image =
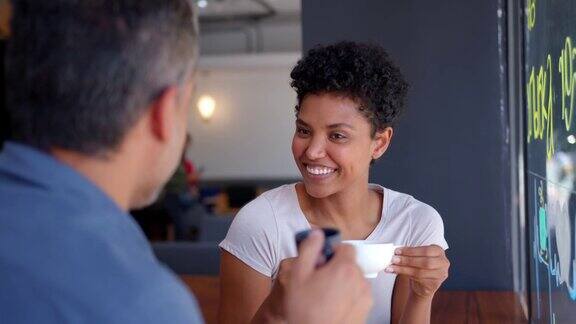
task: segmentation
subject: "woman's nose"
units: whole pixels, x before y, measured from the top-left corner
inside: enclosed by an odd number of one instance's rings
[[[306,155],[308,159],[313,160],[319,159],[325,157],[326,155],[325,144],[324,140],[320,139],[321,138],[315,139],[314,138],[310,140],[309,145],[306,150]]]

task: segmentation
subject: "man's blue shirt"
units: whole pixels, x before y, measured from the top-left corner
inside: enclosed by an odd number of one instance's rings
[[[107,195],[81,174],[47,154],[26,146],[8,142],[0,156],[0,323],[202,323],[201,316],[194,298],[171,271],[157,261],[145,237],[130,215],[121,210]]]

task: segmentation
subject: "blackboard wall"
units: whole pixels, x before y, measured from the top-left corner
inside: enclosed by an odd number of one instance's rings
[[[499,31],[505,36],[501,4],[497,0],[465,1],[458,0],[426,1],[404,0],[400,1],[364,0],[346,1],[314,0],[302,1],[303,39],[305,50],[317,44],[344,40],[371,41],[383,45],[400,66],[411,86],[407,113],[399,124],[391,148],[383,160],[374,166],[370,180],[393,189],[411,194],[435,207],[443,217],[449,248],[448,255],[452,263],[450,277],[443,287],[447,289],[513,289],[510,232],[510,165],[505,84],[506,58],[504,37],[499,38]]]

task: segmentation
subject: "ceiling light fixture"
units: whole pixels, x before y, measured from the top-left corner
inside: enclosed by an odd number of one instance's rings
[[[206,0],[198,0],[197,3],[198,7],[201,8],[206,8],[208,4],[208,1]]]
[[[197,105],[200,114],[203,120],[208,121],[213,117],[215,111],[216,105],[214,98],[208,95],[204,95],[199,98]]]

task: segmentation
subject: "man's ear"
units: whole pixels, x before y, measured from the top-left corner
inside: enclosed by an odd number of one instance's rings
[[[385,153],[389,146],[393,135],[393,127],[387,127],[383,130],[376,132],[373,141],[374,144],[372,152],[372,159],[375,160],[381,157]]]
[[[177,87],[171,86],[164,89],[158,97],[151,103],[150,112],[150,124],[152,132],[157,139],[161,141],[167,141],[171,135],[171,131],[173,130],[175,122],[177,119],[177,104],[178,96]]]

